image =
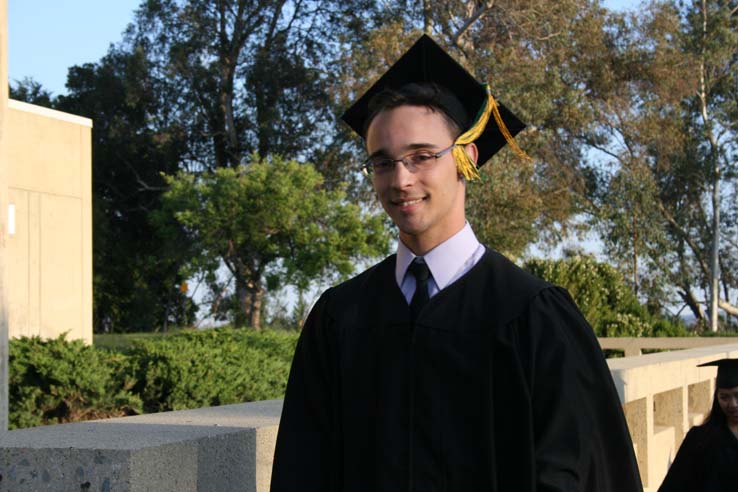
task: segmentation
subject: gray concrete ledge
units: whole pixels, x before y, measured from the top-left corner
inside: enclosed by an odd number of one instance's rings
[[[666,349],[670,350],[679,349],[688,349],[738,343],[738,337],[600,337],[598,340],[602,349],[610,349],[623,350],[626,357],[629,357],[642,355],[642,350],[647,349]]]
[[[271,466],[282,401],[274,400],[199,409],[16,430],[0,435],[0,492],[84,491],[107,492],[165,492],[268,491],[271,475]]]

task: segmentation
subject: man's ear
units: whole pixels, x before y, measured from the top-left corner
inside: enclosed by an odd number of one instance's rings
[[[478,164],[478,155],[479,157],[478,149],[475,143],[472,142],[464,146],[464,149],[466,153],[472,161],[476,164]]]

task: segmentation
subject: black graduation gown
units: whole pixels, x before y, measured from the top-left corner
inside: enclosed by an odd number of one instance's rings
[[[553,491],[629,492],[642,490],[632,445],[611,376],[595,336],[565,290],[550,285],[526,273],[500,255],[490,250],[468,273],[430,299],[413,325],[410,310],[394,278],[394,255],[356,277],[324,293],[311,312],[298,343],[287,388],[276,447],[271,491],[498,491],[502,492]]]
[[[704,425],[694,427],[687,433],[671,466],[658,492],[735,492],[738,488],[738,440],[725,424],[717,423],[709,423]]]

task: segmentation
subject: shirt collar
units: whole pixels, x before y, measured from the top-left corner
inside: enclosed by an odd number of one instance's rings
[[[476,250],[480,244],[467,221],[462,229],[445,241],[436,246],[423,257],[439,290],[445,288]],[[397,285],[401,285],[410,264],[417,256],[399,239],[397,251],[395,273]]]

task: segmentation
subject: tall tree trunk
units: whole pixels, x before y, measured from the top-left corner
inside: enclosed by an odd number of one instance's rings
[[[265,294],[265,290],[260,282],[252,279],[255,278],[260,278],[260,274],[250,274],[242,273],[236,280],[236,293],[238,301],[238,309],[235,318],[237,326],[247,326],[257,331],[261,331],[261,313],[263,305],[263,299]]]
[[[637,225],[637,218],[634,212],[632,221],[633,223],[633,256],[632,260],[633,264],[633,289],[636,296],[638,296],[639,287],[638,282],[638,241],[639,239]]]
[[[718,332],[718,319],[719,289],[720,272],[719,265],[720,211],[720,199],[719,195],[720,191],[719,174],[720,170],[716,164],[715,169],[715,176],[713,184],[712,201],[713,212],[712,221],[712,239],[713,241],[711,255],[710,296],[710,319],[711,331]]]
[[[712,131],[712,126],[708,112],[708,97],[706,83],[706,54],[708,15],[706,0],[702,0],[701,4],[702,14],[702,50],[700,64],[700,83],[699,96],[701,108],[701,113],[706,135],[711,147],[710,156],[710,163],[712,179],[712,192],[711,196],[712,210],[711,232],[712,238],[712,245],[710,258],[709,287],[710,306],[709,311],[710,329],[713,333],[718,331],[719,276],[720,207],[720,167],[716,141]]]
[[[251,298],[246,279],[243,275],[237,275],[236,282],[236,296],[238,304],[238,308],[235,313],[234,318],[234,322],[237,327],[244,327],[249,323],[251,315]]]
[[[261,331],[261,315],[264,293],[264,289],[259,285],[254,285],[251,290],[250,297],[251,301],[250,324],[253,329],[257,331]]]

